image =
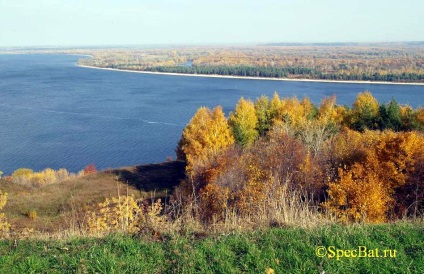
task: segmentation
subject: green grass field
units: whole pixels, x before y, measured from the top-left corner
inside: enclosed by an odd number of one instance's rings
[[[67,240],[1,240],[0,245],[0,273],[424,273],[424,223],[401,223],[378,225],[356,225],[346,226],[336,225],[316,229],[282,228],[246,233],[235,233],[203,237],[190,235],[182,236],[163,235],[155,240],[151,237],[109,236],[102,238],[79,238]],[[381,256],[377,258],[366,257],[363,251],[355,253],[360,257],[352,258],[340,257],[337,261],[337,253],[328,252],[325,257],[317,257],[316,252],[320,246],[331,249],[354,250],[367,248],[367,256]],[[396,254],[388,252],[384,255],[384,250],[396,250]],[[375,248],[379,249],[377,254]]]

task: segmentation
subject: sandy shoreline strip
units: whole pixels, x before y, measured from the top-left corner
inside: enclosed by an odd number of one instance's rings
[[[392,85],[411,85],[424,86],[424,83],[403,83],[397,82],[365,81],[333,80],[311,79],[299,79],[277,78],[255,77],[240,76],[218,75],[193,74],[171,73],[163,72],[141,71],[130,70],[107,68],[103,68],[91,66],[81,65],[77,64],[77,66],[87,68],[105,70],[126,72],[135,73],[149,74],[164,75],[176,76],[197,77],[220,78],[238,79],[255,80],[281,81],[304,82],[312,82],[335,83],[362,84],[369,84]]]

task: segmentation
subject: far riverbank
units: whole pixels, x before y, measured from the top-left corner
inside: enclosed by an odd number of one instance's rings
[[[215,74],[211,75],[203,74],[191,74],[173,73],[163,72],[141,71],[129,70],[109,68],[104,68],[91,66],[81,65],[77,64],[77,66],[87,68],[106,70],[127,72],[136,73],[150,74],[163,75],[180,76],[195,77],[222,78],[235,79],[258,80],[280,81],[303,82],[311,82],[334,83],[362,84],[369,84],[392,85],[409,85],[424,86],[424,83],[412,83],[394,82],[372,81],[363,81],[341,80],[335,80],[313,79],[300,79],[278,78],[254,77],[241,76],[219,75]]]

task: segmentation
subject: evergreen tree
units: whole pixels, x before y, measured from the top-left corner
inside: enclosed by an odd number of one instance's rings
[[[390,129],[395,131],[399,131],[402,123],[401,120],[401,112],[399,104],[393,99],[386,105],[384,104],[379,106],[379,126],[381,130]]]

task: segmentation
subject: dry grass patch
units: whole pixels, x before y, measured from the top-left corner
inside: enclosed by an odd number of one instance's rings
[[[55,233],[66,230],[81,230],[84,225],[86,212],[96,207],[107,198],[123,195],[132,195],[137,199],[142,198],[154,198],[165,197],[171,193],[172,189],[179,181],[172,181],[176,174],[184,172],[184,168],[180,163],[171,162],[159,164],[124,168],[95,173],[53,184],[37,186],[20,185],[6,180],[0,180],[0,190],[9,194],[6,206],[3,211],[12,225],[12,231],[20,232],[24,230],[45,233]]]

